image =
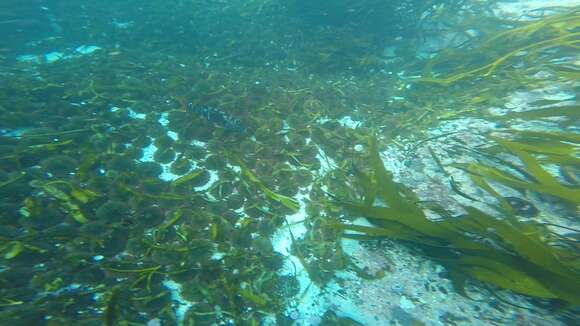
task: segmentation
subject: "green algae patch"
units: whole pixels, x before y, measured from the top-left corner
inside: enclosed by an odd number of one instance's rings
[[[580,205],[580,188],[564,185],[559,181],[542,166],[540,159],[533,155],[542,155],[541,160],[548,163],[557,163],[562,167],[569,166],[573,167],[580,164],[580,160],[577,156],[578,150],[577,144],[579,140],[577,134],[560,134],[554,133],[550,134],[534,132],[522,132],[520,136],[524,136],[521,140],[513,141],[495,137],[491,137],[499,146],[518,157],[525,166],[524,176],[519,176],[514,173],[507,172],[494,167],[475,163],[455,166],[463,168],[478,179],[477,183],[482,184],[482,179],[492,180],[514,188],[528,190],[560,198],[574,205]],[[486,187],[485,190],[492,193],[492,189]],[[499,195],[493,194],[499,199]]]
[[[476,50],[462,49],[458,51],[454,49],[444,51],[428,63],[426,71],[428,77],[422,77],[415,80],[417,82],[443,86],[450,86],[462,80],[484,78],[505,73],[498,71],[500,67],[506,66],[511,62],[525,54],[524,57],[534,59],[550,49],[578,48],[580,34],[577,30],[580,25],[580,10],[577,6],[573,10],[536,21],[520,23],[517,27],[498,33],[493,37],[486,39]],[[446,67],[451,62],[465,63],[467,57],[471,57],[472,66],[466,66],[465,70],[450,72],[446,75],[436,75],[432,73],[434,67]],[[488,62],[482,66],[479,62]]]
[[[353,216],[365,216],[374,226],[361,226],[344,223],[337,223],[333,226],[343,231],[345,237],[387,238],[396,239],[417,247],[428,257],[444,265],[450,272],[459,293],[466,294],[463,288],[464,279],[468,278],[533,297],[548,299],[558,299],[573,305],[580,305],[579,263],[571,247],[552,245],[567,240],[549,232],[544,225],[539,224],[521,223],[506,210],[501,220],[472,207],[466,207],[467,214],[463,217],[434,221],[427,218],[417,197],[408,189],[394,181],[390,172],[385,169],[379,154],[376,139],[371,137],[368,144],[369,173],[358,172],[364,195],[358,202],[340,201]],[[429,209],[445,213],[443,208],[430,205]],[[377,200],[381,201],[381,206],[376,205]]]
[[[83,212],[79,204],[85,204],[98,198],[99,194],[91,190],[78,188],[74,186],[70,183],[62,180],[58,180],[45,183],[38,181],[33,182],[33,185],[42,189],[45,193],[58,200],[63,208],[69,213],[71,217],[79,223],[83,224],[89,222],[89,220]],[[71,189],[68,194],[57,186],[60,185],[64,185]]]
[[[235,156],[237,162],[241,168],[242,174],[245,180],[254,185],[266,196],[270,199],[288,208],[293,212],[297,212],[300,207],[298,201],[293,198],[277,193],[270,189],[261,181],[258,178],[244,163],[239,157]]]

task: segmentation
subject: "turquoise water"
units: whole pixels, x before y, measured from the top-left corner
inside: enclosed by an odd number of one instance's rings
[[[221,1],[5,1],[0,8],[0,325],[573,325],[577,322],[580,287],[578,252],[579,158],[578,55],[580,3],[564,2],[447,0]]]

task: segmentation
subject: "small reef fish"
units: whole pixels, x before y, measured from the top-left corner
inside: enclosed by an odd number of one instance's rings
[[[194,107],[192,103],[188,103],[188,111],[193,112],[201,116],[206,120],[227,130],[239,133],[245,133],[247,129],[241,121],[222,111],[218,109],[212,107],[206,106]]]

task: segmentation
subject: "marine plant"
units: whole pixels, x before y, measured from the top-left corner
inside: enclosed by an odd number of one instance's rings
[[[286,207],[294,212],[298,211],[299,207],[298,202],[294,199],[290,197],[277,193],[268,188],[264,183],[260,181],[244,163],[239,157],[234,156],[237,162],[240,166],[242,170],[242,174],[247,181],[253,184],[270,199]]]
[[[418,78],[416,82],[435,84],[443,86],[449,86],[463,79],[474,79],[506,74],[506,69],[498,72],[498,67],[505,66],[511,62],[513,67],[518,60],[527,63],[533,61],[538,62],[538,57],[542,57],[542,62],[547,62],[551,59],[578,48],[580,43],[580,35],[577,31],[580,24],[580,8],[575,9],[529,22],[505,22],[516,26],[509,29],[498,32],[492,37],[485,38],[471,49],[466,47],[478,42],[468,42],[465,48],[459,50],[454,48],[442,51],[434,58],[428,61],[424,72],[426,76]],[[435,71],[437,67],[441,67],[444,72],[449,70],[448,62],[454,62],[451,73],[441,77],[442,71]],[[489,62],[480,66],[480,61]],[[466,55],[469,51],[473,55]],[[473,59],[466,60],[469,56]],[[536,66],[536,70],[540,67]]]
[[[492,136],[491,139],[504,149],[514,154],[525,166],[525,171],[511,172],[504,171],[497,168],[474,163],[456,166],[463,168],[470,172],[480,185],[483,185],[485,179],[496,181],[511,187],[546,194],[560,198],[575,206],[580,205],[580,190],[574,185],[567,185],[549,172],[541,164],[558,164],[560,169],[572,168],[580,162],[577,156],[578,148],[575,144],[580,143],[580,137],[574,133],[553,133],[526,131],[515,133],[516,140],[508,140]],[[483,187],[490,190],[489,185]],[[523,173],[523,176],[517,176]]]
[[[304,296],[293,273],[282,276],[277,271],[289,260],[273,250],[269,240],[277,232],[302,223],[308,228],[304,238],[295,240],[291,253],[301,259],[311,279],[321,286],[332,279],[334,271],[352,268],[363,279],[380,278],[357,268],[341,250],[338,236],[360,227],[343,224],[336,216],[345,204],[352,211],[367,212],[379,226],[362,229],[368,236],[389,235],[423,249],[425,253],[458,273],[452,273],[460,290],[464,276],[530,295],[563,298],[567,303],[578,299],[562,289],[562,283],[545,286],[558,273],[570,277],[563,265],[575,264],[575,255],[563,263],[554,259],[553,246],[546,246],[542,238],[559,245],[556,258],[566,257],[577,245],[532,222],[501,221],[472,209],[463,223],[430,224],[411,192],[396,184],[387,196],[394,204],[388,211],[356,202],[352,187],[341,187],[353,170],[362,189],[393,182],[380,173],[357,171],[362,165],[347,164],[364,144],[367,126],[382,127],[383,134],[408,135],[419,126],[481,112],[480,106],[504,100],[494,92],[517,88],[534,67],[502,70],[521,56],[507,57],[493,68],[503,79],[486,78],[486,86],[466,91],[464,84],[441,91],[380,70],[394,70],[382,61],[382,10],[373,12],[371,6],[384,8],[403,1],[296,2],[312,7],[314,17],[326,9],[321,6],[340,7],[335,13],[346,13],[353,4],[350,22],[332,29],[288,16],[287,1],[182,1],[167,9],[167,1],[98,3],[58,2],[60,17],[70,27],[62,37],[43,41],[41,47],[70,47],[74,39],[90,40],[104,45],[103,50],[74,59],[39,65],[22,62],[0,67],[0,320],[13,325],[143,325],[160,319],[163,323],[210,325],[235,321],[239,325],[256,325],[270,317],[280,325],[293,325],[283,311],[292,297]],[[558,40],[557,27],[573,19],[522,28],[517,36],[529,34],[535,42],[543,42],[541,29],[554,41],[526,48],[542,58],[552,58],[546,46],[569,54],[577,45],[566,26]],[[523,190],[542,193],[539,185],[555,185],[532,169],[517,163],[514,170],[480,163],[494,173],[480,177],[491,184],[495,176]],[[577,164],[564,151],[539,153],[524,139],[509,137],[485,153],[524,151],[542,166],[558,162]],[[248,136],[237,137],[187,110],[187,104],[210,105],[248,125]],[[400,11],[398,22],[412,26],[425,23],[467,1],[437,1],[443,5],[431,6],[431,1],[404,1],[413,5],[413,16]],[[543,110],[512,112],[496,119],[550,117],[565,113],[568,126],[574,126],[575,110]],[[160,150],[150,159],[169,162],[172,156],[171,172],[181,175],[172,181],[158,179],[168,165],[143,161],[143,149],[154,143]],[[431,65],[434,74],[457,66],[466,56],[447,53]],[[310,191],[304,203],[308,218],[290,224],[283,218],[300,208],[295,193]],[[541,65],[561,78],[576,78],[577,72],[571,64],[547,63]],[[197,304],[178,317],[179,308],[173,296],[179,291],[184,299]],[[467,237],[459,231],[466,230],[506,247],[501,250]],[[348,115],[354,120],[365,120],[356,130],[341,125],[336,120]],[[327,313],[323,319],[326,324],[353,324],[356,322]],[[474,60],[489,59],[527,45],[474,56]],[[460,64],[467,72],[479,67],[476,62]],[[333,203],[325,194],[326,189],[343,200]],[[390,31],[388,40],[406,33],[399,29]],[[405,223],[383,217],[396,217],[402,210]],[[569,139],[562,138],[557,148],[565,150]],[[525,235],[508,236],[510,226]],[[448,85],[477,78],[475,73]],[[525,135],[537,141],[551,135]],[[560,187],[576,190],[560,179]],[[510,39],[506,34],[489,44]],[[491,256],[503,259],[494,265]]]
[[[537,298],[561,300],[573,306],[580,304],[578,276],[580,272],[580,263],[575,252],[578,248],[572,239],[550,232],[545,225],[537,223],[521,223],[506,210],[501,217],[492,216],[474,207],[465,207],[466,215],[452,219],[444,208],[432,204],[427,208],[447,218],[435,221],[427,217],[425,209],[413,193],[393,180],[391,173],[386,170],[379,155],[376,138],[369,137],[367,158],[368,172],[358,171],[357,176],[363,195],[358,200],[336,199],[353,216],[365,216],[374,226],[363,226],[350,223],[336,223],[332,226],[344,232],[343,236],[362,239],[387,237],[403,242],[420,249],[423,254],[446,267],[458,292],[466,296],[465,281],[470,279]],[[543,176],[542,172],[534,171]]]

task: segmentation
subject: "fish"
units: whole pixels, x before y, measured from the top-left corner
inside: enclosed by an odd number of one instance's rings
[[[242,134],[246,133],[247,129],[245,125],[238,119],[232,116],[225,112],[213,107],[209,106],[203,106],[195,107],[192,103],[188,103],[188,111],[192,112],[197,114],[206,120],[218,126],[223,128],[227,131],[230,131]]]

